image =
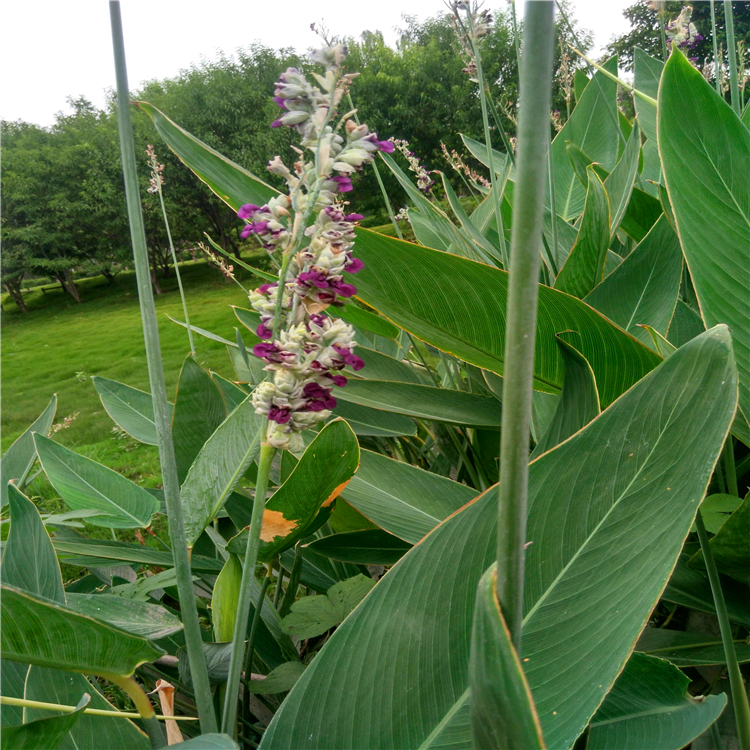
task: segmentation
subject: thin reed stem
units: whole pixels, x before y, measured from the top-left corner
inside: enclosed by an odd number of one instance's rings
[[[266,575],[263,580],[255,607],[254,613],[247,642],[244,666],[245,679],[249,682],[251,679],[252,663],[255,651],[255,643],[263,606],[272,575],[273,566],[269,563]],[[250,711],[249,702],[250,690],[244,689],[243,711],[243,715],[247,720]]]
[[[730,82],[730,92],[731,106],[737,115],[741,117],[741,108],[737,64],[737,50],[735,40],[733,16],[732,5],[731,0],[724,0],[724,7],[725,23],[727,46],[727,53]]]
[[[213,709],[212,696],[204,654],[191,572],[173,443],[171,433],[171,422],[160,349],[159,334],[149,270],[146,240],[140,201],[135,152],[130,114],[129,94],[120,5],[119,0],[110,0],[110,12],[117,83],[118,120],[125,187],[147,360],[162,474],[162,479],[169,523],[169,531],[188,656],[202,733],[217,732],[216,718]]]
[[[740,669],[734,645],[734,639],[719,576],[708,537],[700,510],[697,513],[695,523],[711,587],[722,639],[729,678],[739,742],[739,750],[750,750],[750,705]]]
[[[243,662],[245,638],[247,630],[252,593],[252,582],[255,576],[255,571],[260,543],[260,535],[270,470],[276,448],[264,442],[261,446],[254,502],[243,564],[243,571],[238,602],[238,608],[233,637],[232,648],[222,720],[222,732],[234,737],[237,715],[238,693]],[[265,437],[265,423],[261,428]]]
[[[710,0],[711,23],[714,66],[715,86],[716,91],[721,95],[721,84],[719,71],[720,67],[718,49],[718,43],[716,25],[714,0]]]
[[[516,649],[520,651],[522,614],[528,481],[528,464],[539,271],[542,242],[542,226],[547,177],[546,162],[549,140],[549,119],[554,39],[554,4],[549,0],[526,3],[525,38],[521,59],[517,164],[512,230],[503,391],[503,427],[501,440],[498,527],[498,561],[497,594]]]

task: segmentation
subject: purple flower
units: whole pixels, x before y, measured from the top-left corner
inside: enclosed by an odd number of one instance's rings
[[[253,346],[253,354],[257,357],[268,361],[279,362],[279,353],[275,344],[273,343],[261,343]]]
[[[327,289],[330,285],[325,274],[320,271],[311,270],[299,274],[297,278],[298,282],[307,287],[311,284],[320,289]]]
[[[365,218],[363,215],[357,213],[353,213],[344,217],[344,221],[350,222],[354,222],[362,220]]]
[[[340,280],[336,280],[331,283],[331,287],[342,297],[347,298],[351,297],[357,293],[357,289],[354,285],[346,283]]]
[[[274,103],[275,103],[281,108],[285,110],[287,109],[286,103],[284,98],[278,96],[273,98]]]
[[[364,263],[360,259],[356,258],[351,258],[350,263],[346,266],[344,270],[349,273],[356,273],[364,267]]]
[[[329,372],[328,376],[333,382],[336,386],[341,387],[346,386],[347,382],[347,377],[340,375],[331,375]]]
[[[376,141],[375,143],[380,151],[387,153],[393,153],[395,148],[394,144],[390,141],[384,140],[386,141]]]
[[[354,354],[351,350],[337,345],[334,345],[335,350],[337,351],[347,365],[351,366],[353,370],[357,371],[363,368],[365,365],[364,361],[358,356]]]
[[[267,327],[262,321],[261,323],[256,329],[256,334],[259,338],[264,339],[268,339],[272,338],[273,334],[272,330]]]
[[[274,406],[269,409],[268,418],[270,421],[274,421],[281,425],[289,422],[291,415],[291,411],[287,408],[281,408]]]
[[[275,119],[270,125],[270,127],[275,128],[279,127],[283,124],[281,120],[282,119]]]
[[[270,289],[275,287],[279,284],[276,282],[271,283],[265,283],[261,285],[258,289],[259,293],[265,294],[269,293]]]
[[[336,176],[329,179],[338,184],[338,192],[344,193],[346,192],[350,192],[353,188],[350,177],[345,176]]]
[[[252,217],[255,213],[261,210],[261,207],[253,204],[246,204],[241,206],[237,213],[238,217],[241,219],[248,219]]]

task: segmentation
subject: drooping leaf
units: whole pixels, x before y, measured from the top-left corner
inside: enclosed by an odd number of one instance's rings
[[[601,72],[597,72],[564,126],[556,136],[551,147],[551,155],[555,189],[556,213],[566,220],[573,220],[583,211],[585,191],[578,181],[566,151],[567,142],[571,142],[610,172],[617,160],[619,131],[616,113],[616,84]],[[603,65],[610,72],[617,74],[617,58],[612,58]]]
[[[81,716],[83,710],[89,706],[91,696],[84,693],[77,705],[75,711],[58,716],[34,720],[20,726],[3,728],[2,735],[2,750],[56,750]]]
[[[338,399],[338,403],[332,413],[334,417],[338,417],[347,421],[356,435],[367,436],[388,437],[393,436],[416,435],[417,427],[413,420],[405,416],[368,407]]]
[[[156,108],[146,102],[137,102],[136,105],[150,116],[159,134],[174,153],[214,192],[231,207],[236,210],[242,205],[248,203],[262,205],[279,192],[251,173],[226,158],[187,132]]]
[[[701,502],[701,512],[706,530],[712,534],[716,534],[733,513],[739,508],[742,502],[741,498],[732,495],[716,493],[708,496]]]
[[[501,270],[360,229],[357,244],[358,254],[367,265],[357,276],[358,295],[405,329],[436,347],[478,367],[501,375],[503,371],[505,316],[508,274]],[[641,378],[661,360],[644,345],[626,334],[584,303],[556,290],[540,285],[537,332],[535,346],[535,388],[551,393],[560,392],[563,376],[563,361],[554,337],[560,331],[571,330],[581,333],[581,351],[594,369],[603,408]]]
[[[366,565],[393,565],[413,546],[399,538],[379,529],[368,529],[335,534],[323,537],[307,544],[306,548],[326,557],[355,564]]]
[[[460,134],[463,142],[470,154],[486,167],[490,169],[490,160],[488,151],[486,145],[463,134]],[[510,168],[510,159],[506,153],[498,151],[492,148],[492,160],[495,171],[499,176],[507,175]]]
[[[346,387],[336,393],[337,398],[368,407],[425,419],[477,427],[500,428],[502,409],[499,401],[494,398],[470,393],[463,391],[418,384],[370,380],[356,380],[350,379]]]
[[[250,395],[216,429],[203,446],[194,461],[181,488],[181,499],[185,523],[185,532],[188,544],[192,546],[206,527],[218,513],[244,473],[259,453],[262,434],[267,418],[256,414]]]
[[[705,571],[692,569],[687,566],[689,555],[682,555],[678,561],[667,586],[662,595],[664,600],[704,612],[716,614],[711,588]],[[721,583],[729,618],[736,622],[750,627],[750,600],[747,595],[747,585],[736,581],[728,576],[720,576]]]
[[[179,378],[172,422],[172,433],[179,480],[184,481],[193,462],[208,439],[226,418],[226,408],[219,389],[210,376],[189,354],[184,361]]]
[[[643,160],[642,181],[646,189],[653,195],[657,194],[656,188],[650,183],[655,182],[661,182],[661,166],[657,144],[657,116],[656,109],[653,105],[639,97],[634,97],[634,103],[638,120],[647,139],[643,147]],[[657,99],[660,79],[664,66],[663,61],[650,56],[640,48],[634,47],[634,82],[635,88],[653,99]]]
[[[543,453],[553,448],[592,421],[600,412],[599,398],[596,383],[590,365],[575,347],[577,337],[564,334],[560,334],[557,339],[565,361],[565,379],[562,392],[553,416],[531,455],[532,460]]]
[[[617,268],[586,296],[584,300],[626,331],[651,347],[654,343],[648,332],[641,326],[649,325],[662,336],[666,335],[678,299],[682,266],[682,255],[677,237],[663,215],[651,229],[648,234]]]
[[[334,420],[326,425],[310,444],[287,480],[274,494],[265,506],[259,555],[259,561],[267,562],[284,550],[290,548],[301,537],[312,532],[311,526],[321,510],[330,512],[330,506],[354,476],[360,461],[359,445],[349,425],[344,420]],[[244,530],[227,543],[227,551],[244,556],[248,531]]]
[[[601,180],[592,167],[587,167],[588,185],[584,210],[575,244],[569,254],[555,281],[554,288],[582,299],[603,279],[606,258],[610,240],[610,213],[609,200]]]
[[[320,635],[343,622],[374,586],[376,582],[364,575],[358,576],[336,584],[328,590],[326,596],[309,596],[300,598],[292,605],[291,613],[282,619],[281,626],[284,632],[294,636],[300,641]]]
[[[273,670],[262,680],[257,680],[253,679],[248,685],[250,692],[257,694],[275,694],[289,691],[294,685],[305,670],[306,666],[298,661],[284,663]]]
[[[478,584],[472,632],[469,671],[470,688],[472,697],[470,715],[473,744],[474,748],[523,748],[527,750],[545,750],[540,724],[525,675],[500,608],[496,592],[496,566],[492,566],[481,578]]]
[[[729,575],[739,581],[750,583],[750,492],[744,500],[725,522],[710,541],[710,546],[714,556],[718,570],[722,573]],[[698,552],[691,564],[696,564],[704,562],[702,552]]]
[[[2,457],[0,464],[0,507],[4,507],[8,502],[8,481],[15,480],[17,484],[29,471],[36,457],[36,451],[33,440],[33,433],[43,434],[46,438],[50,431],[57,407],[57,396],[53,395],[51,401],[42,413],[35,421],[10,447]]]
[[[140,442],[151,445],[158,445],[152,398],[150,394],[140,390],[116,381],[92,375],[91,379],[105,409],[114,422],[132,437]],[[170,417],[173,406],[169,403]]]
[[[170,552],[142,545],[81,537],[77,539],[54,538],[53,544],[59,558],[70,564],[87,565],[86,560],[92,560],[91,565],[111,565],[113,560],[129,563],[137,563],[167,567],[174,567],[173,557]],[[191,559],[191,566],[194,572],[218,573],[222,566],[221,561],[200,555],[192,554]]]
[[[641,152],[641,144],[640,129],[636,121],[622,155],[609,175],[604,181],[604,185],[609,201],[611,215],[610,220],[611,236],[614,236],[627,210],[633,190],[638,170],[639,157]]]
[[[708,728],[716,720],[726,704],[726,694],[710,695],[697,700],[686,692],[690,679],[667,661],[639,653],[634,653],[591,722],[587,748],[594,750],[679,750]]]
[[[52,544],[35,505],[14,486],[9,485],[9,494],[10,528],[4,550],[1,572],[3,582],[52,601],[65,602],[65,595],[60,570]]]
[[[343,493],[344,499],[367,518],[382,529],[414,545],[443,520],[477,496],[476,490],[435,474],[370,451],[362,450],[360,467]]]
[[[144,639],[87,616],[82,615],[48,600],[39,598],[3,584],[1,601],[3,624],[1,637],[2,658],[40,666],[98,675],[112,674],[130,676],[138,665],[158,658],[163,652]]]
[[[613,684],[649,616],[676,561],[724,441],[737,402],[729,333],[720,326],[680,349],[583,430],[530,464],[523,664],[548,748],[570,748]],[[337,629],[284,702],[263,737],[261,750],[304,746],[310,750],[360,747],[437,748],[470,748],[468,689],[469,629],[477,583],[496,556],[496,491],[485,493],[437,527],[394,566],[356,611]],[[322,684],[336,685],[336,693],[319,689]],[[570,693],[571,675],[576,676],[576,691]]]
[[[704,666],[724,664],[726,659],[723,644],[720,638],[698,633],[648,627],[644,630],[636,644],[637,651],[664,659],[679,667]],[[740,663],[750,662],[750,645],[738,639],[734,644],[735,652]]]
[[[659,91],[658,122],[659,146],[665,178],[676,221],[681,244],[706,326],[711,327],[722,322],[730,327],[740,379],[740,407],[746,418],[750,415],[750,246],[750,132],[724,100],[682,54],[672,54],[665,67]]]
[[[34,434],[34,440],[40,461],[49,480],[66,504],[73,510],[94,509],[102,513],[88,518],[90,524],[109,528],[143,528],[150,524],[152,515],[159,510],[159,503],[150,493],[121,475],[91,459],[82,456],[39,434]]]
[[[110,624],[125,631],[152,640],[158,640],[181,630],[183,626],[179,618],[160,605],[126,600],[120,597],[103,594],[72,593],[68,592],[65,599],[67,607],[79,613]]]

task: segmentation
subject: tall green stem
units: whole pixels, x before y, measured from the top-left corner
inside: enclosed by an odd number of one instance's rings
[[[255,496],[243,565],[243,570],[238,601],[238,608],[233,637],[232,648],[222,722],[222,731],[233,737],[237,715],[238,693],[243,662],[245,637],[247,632],[250,605],[252,598],[252,583],[255,577],[255,571],[260,543],[260,535],[271,464],[277,449],[264,442],[261,446]]]
[[[190,324],[185,295],[177,259],[165,206],[161,185],[161,182],[157,174],[157,185],[161,208],[168,239],[170,249],[181,298],[188,335],[191,354],[195,359],[196,353],[192,331]]]
[[[724,7],[725,23],[727,46],[727,55],[729,67],[731,104],[733,109],[738,116],[741,116],[741,110],[739,86],[738,81],[737,58],[737,51],[735,41],[733,15],[731,0],[724,0]]]
[[[140,716],[149,739],[154,750],[159,750],[167,745],[164,732],[156,716],[152,705],[148,697],[133,678],[107,674],[103,677],[121,688],[132,700]]]
[[[534,351],[543,213],[547,179],[546,162],[549,139],[549,120],[554,38],[554,4],[549,0],[526,3],[524,44],[521,61],[517,164],[512,230],[503,394],[503,424],[500,452],[497,594],[516,649],[520,650],[522,614],[530,432]]]
[[[262,610],[268,588],[271,580],[273,566],[269,564],[266,575],[263,580],[256,604],[245,653],[244,668],[245,678],[248,683],[251,679],[252,663],[255,651],[255,643],[260,620],[262,615]],[[244,693],[243,710],[244,718],[249,718],[249,691],[245,690]]]
[[[718,43],[716,25],[714,0],[710,0],[711,23],[714,66],[715,86],[717,93],[721,94],[720,67],[718,51]]]
[[[501,199],[497,182],[497,177],[494,166],[493,149],[490,135],[487,102],[481,59],[476,38],[471,9],[467,9],[467,19],[470,31],[470,37],[477,70],[477,78],[485,142],[489,164],[491,191],[493,198],[496,227],[499,239],[499,248],[503,266],[507,270],[509,266],[509,261],[501,211]]]
[[[190,565],[171,430],[170,417],[160,349],[158,327],[150,278],[145,234],[138,185],[135,151],[132,130],[122,24],[119,0],[110,0],[110,11],[117,85],[119,132],[127,203],[149,376],[162,472],[162,479],[169,523],[169,529],[187,650],[202,733],[217,732],[216,718],[213,709],[210,685],[203,649]]]
[[[666,62],[668,58],[668,54],[666,38],[665,27],[664,19],[665,13],[664,3],[661,3],[661,7],[659,9],[659,22],[661,43],[662,49],[662,53],[664,62]]]
[[[733,437],[729,435],[725,443],[723,451],[723,464],[726,480],[726,489],[729,494],[739,497],[739,489],[737,479],[737,475],[734,457],[734,450]]]
[[[696,527],[711,587],[723,644],[738,732],[740,750],[750,750],[750,705],[735,651],[732,631],[718,573],[700,509],[696,516]]]

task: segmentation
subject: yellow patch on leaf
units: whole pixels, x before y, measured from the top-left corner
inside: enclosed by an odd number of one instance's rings
[[[287,520],[281,511],[264,510],[262,526],[260,536],[261,540],[265,542],[273,542],[276,537],[285,538],[296,529],[298,522],[293,520]]]
[[[322,503],[322,507],[328,507],[339,495],[345,489],[348,484],[350,479],[342,483],[336,487],[328,498]]]

